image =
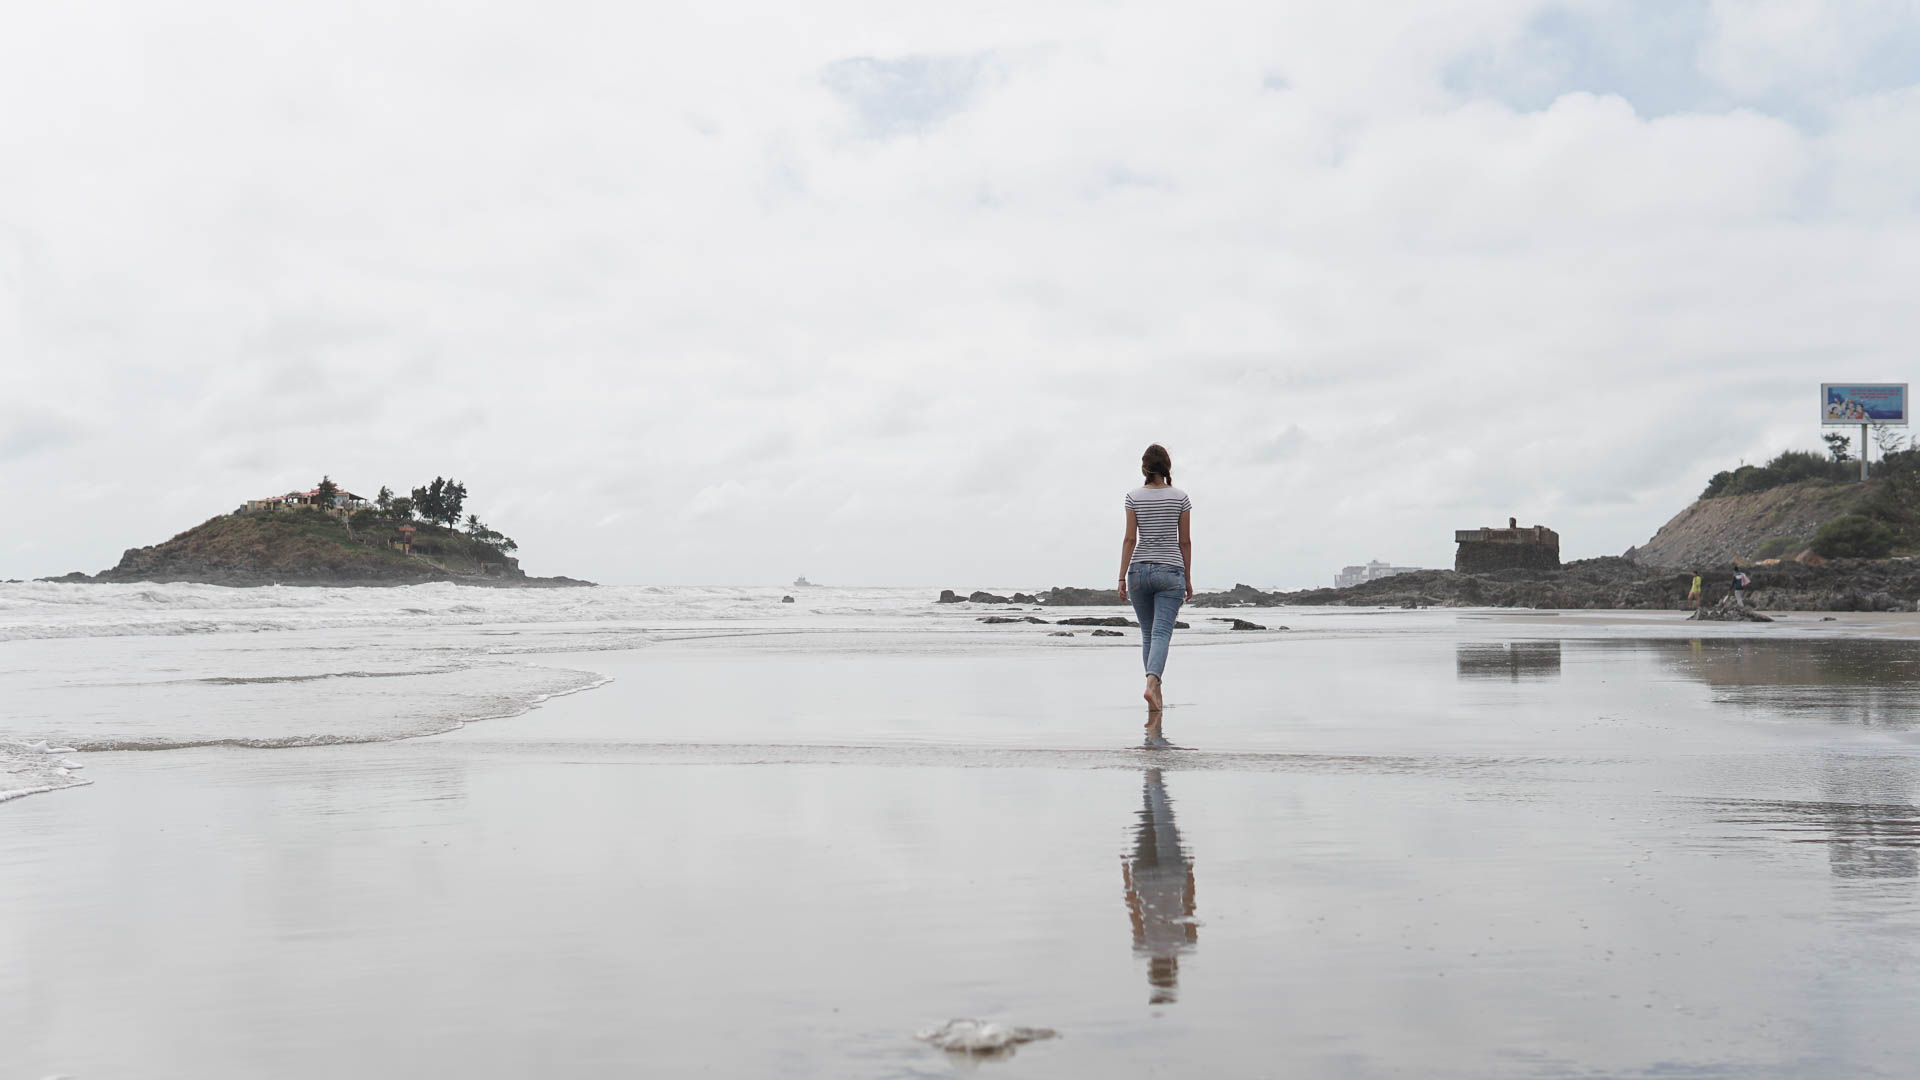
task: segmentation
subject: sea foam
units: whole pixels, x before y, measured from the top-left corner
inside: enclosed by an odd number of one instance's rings
[[[68,756],[77,752],[74,747],[51,746],[45,741],[16,741],[0,740],[0,802],[19,797],[89,784],[88,780],[76,774],[82,764]]]

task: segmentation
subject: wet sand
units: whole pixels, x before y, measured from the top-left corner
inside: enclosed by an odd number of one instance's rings
[[[1178,646],[1168,673],[1167,747],[1143,747],[1132,691],[1138,646],[1053,648],[798,635],[684,641],[552,661],[612,674],[612,684],[457,733],[397,743],[266,751],[217,748],[87,755],[94,786],[10,803],[0,821],[0,1074],[30,1076],[944,1076],[974,1068],[999,1076],[1905,1076],[1920,1044],[1909,1018],[1920,1003],[1920,649],[1886,636],[1814,639],[1721,632],[1700,639],[1560,638],[1536,621],[1454,621],[1427,631]],[[954,1016],[1058,1029],[1000,1061],[955,1060],[911,1037]]]

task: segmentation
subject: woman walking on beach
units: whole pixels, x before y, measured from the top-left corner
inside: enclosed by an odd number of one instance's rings
[[[1143,695],[1153,713],[1148,722],[1151,727],[1164,703],[1161,685],[1175,619],[1183,600],[1192,599],[1190,518],[1191,501],[1185,492],[1171,485],[1171,457],[1163,446],[1154,443],[1142,454],[1141,467],[1146,483],[1125,496],[1126,520],[1119,585],[1121,600],[1131,602],[1140,623],[1146,683]]]

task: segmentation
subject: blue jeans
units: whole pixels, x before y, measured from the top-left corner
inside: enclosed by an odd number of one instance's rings
[[[1143,661],[1146,673],[1159,677],[1163,675],[1175,619],[1184,599],[1187,577],[1180,566],[1156,563],[1135,563],[1128,568],[1127,581],[1129,597],[1138,618],[1142,633]]]

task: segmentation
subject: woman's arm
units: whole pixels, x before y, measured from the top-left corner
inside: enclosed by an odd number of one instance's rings
[[[1130,506],[1126,511],[1126,523],[1122,546],[1118,586],[1120,598],[1123,603],[1129,600],[1126,581],[1126,576],[1137,541],[1138,522],[1136,513]]]
[[[1181,512],[1178,521],[1178,544],[1185,568],[1186,587],[1185,600],[1190,600],[1194,597],[1193,576],[1193,564],[1190,525],[1191,509]]]

